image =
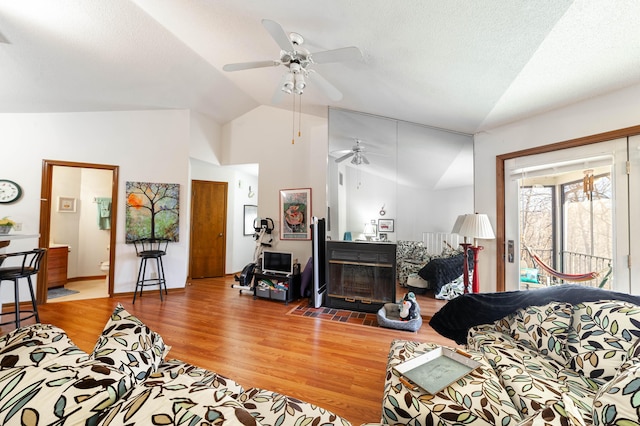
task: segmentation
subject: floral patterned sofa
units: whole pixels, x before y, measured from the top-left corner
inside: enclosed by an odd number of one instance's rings
[[[390,349],[383,403],[383,424],[438,425],[640,425],[640,306],[622,300],[602,300],[577,303],[555,302],[522,308],[492,323],[472,327],[468,332],[467,349],[472,358],[480,362],[482,366],[435,395],[409,389],[402,384],[393,366],[405,360],[435,348],[433,344],[394,340]]]
[[[176,360],[164,360],[169,348],[158,334],[154,332],[118,304],[106,325],[91,354],[83,352],[69,339],[63,330],[52,325],[38,324],[23,327],[0,337],[0,425],[172,425],[193,426],[238,424],[243,425],[350,425],[347,421],[328,411],[297,399],[269,391],[255,388],[245,389],[234,381],[213,372]]]

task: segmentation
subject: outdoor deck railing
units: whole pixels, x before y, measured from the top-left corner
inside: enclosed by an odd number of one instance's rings
[[[592,272],[596,272],[600,274],[596,279],[588,281],[574,282],[576,284],[593,287],[600,286],[612,263],[612,259],[598,256],[594,256],[582,253],[566,251],[561,251],[562,267],[553,264],[552,257],[552,250],[546,249],[532,249],[546,264],[561,272],[568,274],[582,274]],[[525,267],[538,269],[538,282],[543,285],[552,285],[573,282],[566,280],[562,280],[549,274],[535,264],[523,248],[521,264]],[[610,289],[613,276],[611,275],[602,288]]]

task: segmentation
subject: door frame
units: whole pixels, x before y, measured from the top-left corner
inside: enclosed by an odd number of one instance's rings
[[[616,139],[640,135],[640,125],[639,125],[574,139],[512,152],[496,156],[496,267],[496,291],[500,292],[505,291],[506,261],[505,232],[505,161],[511,159],[531,155],[545,153],[603,142]]]
[[[111,195],[112,201],[111,205],[112,209],[110,235],[109,256],[108,293],[111,298],[113,294],[113,284],[115,265],[115,253],[116,235],[115,231],[117,223],[117,211],[119,166],[89,163],[84,163],[43,159],[42,166],[41,195],[40,200],[39,247],[49,247],[50,227],[52,186],[53,172],[54,166],[59,166],[94,169],[112,170],[112,190]],[[46,255],[37,277],[37,284],[36,299],[38,304],[46,303],[47,299],[47,264],[48,260]]]

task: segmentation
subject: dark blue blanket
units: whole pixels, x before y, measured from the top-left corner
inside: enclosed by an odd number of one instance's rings
[[[435,294],[438,294],[443,286],[453,281],[463,275],[464,259],[463,252],[458,255],[448,257],[431,259],[418,273],[420,277],[429,282],[430,288],[434,290]],[[469,263],[469,271],[473,270],[473,253],[469,251],[468,261]]]
[[[531,290],[489,293],[465,294],[450,301],[435,314],[428,324],[441,335],[451,339],[460,344],[465,344],[468,330],[475,325],[489,324],[527,306],[540,306],[555,301],[575,304],[583,302],[606,300],[618,300],[627,301],[640,306],[640,297],[623,293],[576,285],[566,284]]]

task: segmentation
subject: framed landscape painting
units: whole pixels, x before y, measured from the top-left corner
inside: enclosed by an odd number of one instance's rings
[[[280,190],[280,240],[311,240],[310,226],[311,212],[311,188],[301,188],[299,189],[290,189]]]
[[[131,182],[126,182],[126,219],[125,226],[126,234],[125,243],[131,243],[137,239],[148,238],[166,238],[173,242],[179,241],[179,199],[180,185],[167,183]]]

